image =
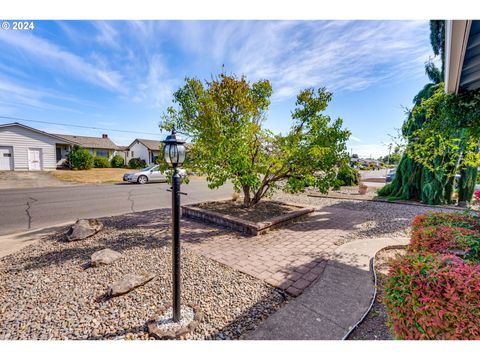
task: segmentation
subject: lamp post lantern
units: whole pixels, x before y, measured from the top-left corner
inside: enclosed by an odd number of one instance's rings
[[[180,176],[177,167],[181,166],[185,159],[186,151],[184,145],[185,141],[179,137],[176,133],[175,127],[173,127],[171,134],[167,136],[163,142],[164,144],[163,155],[166,162],[173,168],[172,183],[172,236],[173,240],[172,249],[172,271],[173,293],[173,301],[172,305],[173,319],[174,322],[179,322],[181,318],[180,289]]]

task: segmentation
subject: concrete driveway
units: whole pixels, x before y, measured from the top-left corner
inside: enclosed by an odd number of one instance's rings
[[[19,171],[0,171],[0,189],[9,189],[32,188],[57,187],[60,186],[69,186],[73,184],[64,182],[55,178],[47,172]]]

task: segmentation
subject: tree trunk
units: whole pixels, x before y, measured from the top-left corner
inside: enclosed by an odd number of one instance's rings
[[[269,189],[269,185],[264,185],[258,189],[253,198],[251,201],[251,205],[255,205],[256,204],[263,198],[265,194],[268,190]]]
[[[250,188],[248,185],[243,185],[242,188],[244,195],[244,205],[247,207],[251,206]]]

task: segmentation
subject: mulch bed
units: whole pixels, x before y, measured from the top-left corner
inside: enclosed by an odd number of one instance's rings
[[[287,214],[298,209],[298,207],[292,206],[287,204],[283,204],[273,201],[264,200],[251,207],[244,207],[242,200],[235,201],[227,200],[229,201],[208,202],[194,205],[199,208],[216,212],[221,214],[234,216],[246,221],[257,222],[255,223],[266,221],[275,217]]]
[[[405,255],[405,250],[399,249],[385,249],[376,254],[375,263],[377,278],[377,295],[373,306],[369,313],[364,320],[352,333],[348,338],[350,340],[393,340],[394,336],[387,325],[388,317],[386,308],[383,302],[384,296],[384,287],[387,275],[388,275],[389,261],[397,256]]]

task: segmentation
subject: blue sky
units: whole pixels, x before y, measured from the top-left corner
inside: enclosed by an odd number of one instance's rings
[[[171,95],[182,83],[186,76],[207,79],[221,71],[223,64],[227,72],[246,76],[251,82],[265,78],[271,81],[274,92],[266,126],[276,132],[286,132],[291,125],[290,112],[294,109],[295,95],[305,87],[325,87],[335,95],[326,113],[334,117],[341,117],[352,134],[348,147],[362,156],[378,156],[387,152],[385,144],[389,141],[387,134],[394,134],[405,118],[403,106],[411,106],[412,98],[428,80],[424,73],[424,64],[432,54],[429,43],[428,21],[115,21],[83,21],[36,21],[33,31],[0,30],[0,115],[69,124],[146,132],[152,134],[135,134],[107,131],[110,137],[119,145],[127,145],[136,137],[162,139],[157,126],[161,115],[171,103]],[[50,132],[97,136],[105,131],[28,122],[24,124]]]

